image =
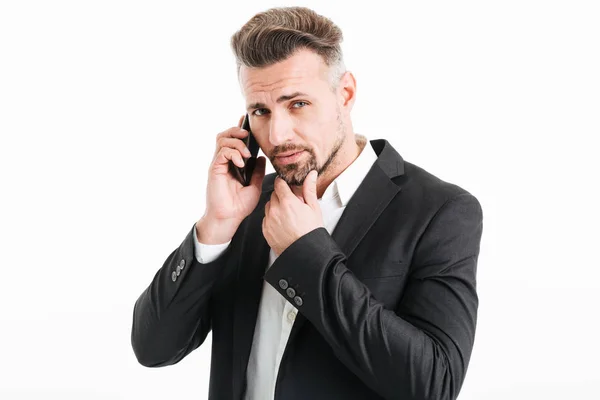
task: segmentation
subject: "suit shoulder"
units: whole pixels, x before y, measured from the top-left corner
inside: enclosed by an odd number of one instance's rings
[[[454,183],[446,181],[423,168],[410,162],[404,161],[404,174],[399,176],[394,179],[396,183],[402,186],[402,191],[409,194],[413,200],[436,209],[440,208],[444,204],[458,198],[468,198],[479,206],[479,201],[473,194],[464,188]]]

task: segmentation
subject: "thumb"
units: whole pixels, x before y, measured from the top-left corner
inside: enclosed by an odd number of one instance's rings
[[[312,170],[307,176],[304,182],[303,187],[303,193],[304,201],[313,208],[318,205],[317,192],[317,187],[316,183],[318,174],[316,170]]]

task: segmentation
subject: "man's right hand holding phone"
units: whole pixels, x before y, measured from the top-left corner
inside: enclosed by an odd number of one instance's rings
[[[206,209],[204,215],[196,224],[198,242],[206,244],[219,244],[228,242],[233,236],[241,223],[254,209],[258,203],[262,189],[262,184],[265,174],[266,160],[264,156],[258,157],[249,186],[245,186],[234,177],[230,171],[229,161],[240,167],[244,167],[244,159],[251,156],[242,139],[251,133],[241,128],[243,116],[238,125],[218,134],[216,138],[216,147],[213,159],[209,168],[206,193]]]

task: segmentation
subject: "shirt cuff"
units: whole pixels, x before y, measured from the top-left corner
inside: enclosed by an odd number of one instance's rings
[[[223,254],[231,242],[231,240],[225,243],[221,244],[204,244],[199,242],[197,236],[197,231],[194,225],[194,236],[195,256],[197,260],[201,264],[206,264],[211,262],[218,258],[222,254]]]

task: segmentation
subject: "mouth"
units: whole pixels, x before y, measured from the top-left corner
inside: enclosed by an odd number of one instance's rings
[[[296,161],[303,155],[305,151],[301,151],[285,153],[282,155],[276,156],[276,160],[280,163],[285,165],[286,164],[292,163]]]

